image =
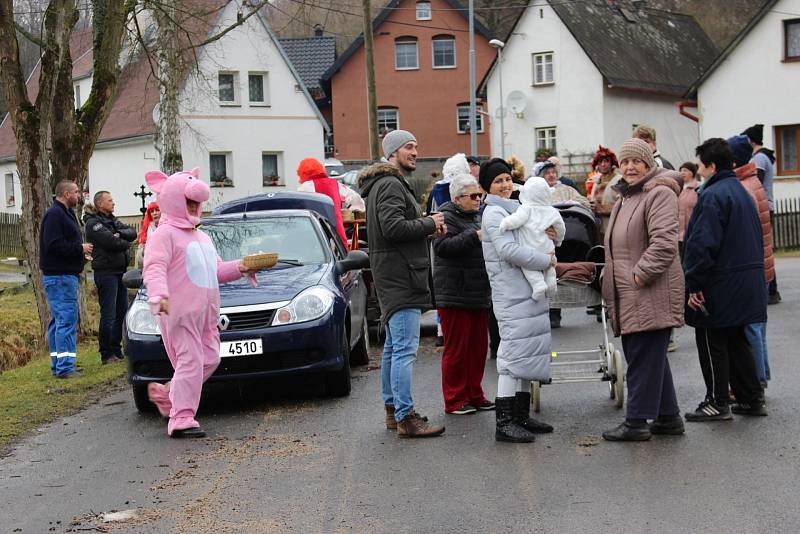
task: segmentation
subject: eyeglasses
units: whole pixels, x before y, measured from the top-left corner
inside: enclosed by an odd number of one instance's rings
[[[459,195],[458,199],[459,198],[467,197],[471,200],[475,201],[480,199],[482,195],[481,193],[471,193],[473,194],[465,195]]]

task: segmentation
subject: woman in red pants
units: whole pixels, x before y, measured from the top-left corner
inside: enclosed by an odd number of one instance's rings
[[[435,256],[433,274],[435,299],[444,335],[444,347],[442,363],[442,384],[446,413],[460,415],[474,413],[479,410],[494,410],[494,403],[486,399],[481,384],[484,372],[488,346],[488,312],[490,301],[490,287],[484,264],[481,242],[480,213],[481,190],[475,178],[467,174],[454,176],[449,185],[451,201],[440,206],[439,210],[444,216],[447,233],[432,243]]]

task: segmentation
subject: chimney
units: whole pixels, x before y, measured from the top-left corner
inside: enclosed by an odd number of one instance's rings
[[[319,24],[315,24],[313,28],[315,37],[322,37],[323,35],[323,27]]]

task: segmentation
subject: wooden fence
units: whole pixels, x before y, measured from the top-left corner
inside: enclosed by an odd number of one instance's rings
[[[21,219],[18,214],[0,213],[0,257],[9,257],[11,256],[20,258],[24,256],[24,252],[22,244],[22,234]]]
[[[775,218],[773,232],[774,248],[777,250],[784,250],[800,248],[800,198],[794,198],[790,199],[775,200]]]

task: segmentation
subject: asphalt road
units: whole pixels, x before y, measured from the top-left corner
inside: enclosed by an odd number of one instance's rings
[[[606,383],[545,386],[541,418],[555,425],[556,432],[526,446],[494,442],[494,413],[445,417],[440,391],[440,355],[426,338],[415,369],[415,397],[418,410],[447,425],[444,437],[427,440],[401,440],[383,428],[378,369],[355,368],[353,393],[348,399],[330,400],[317,397],[318,385],[311,379],[247,388],[214,388],[207,392],[200,417],[209,438],[190,442],[167,440],[162,420],[136,414],[128,390],[115,393],[77,415],[42,428],[0,460],[0,531],[29,533],[94,531],[137,532],[506,532],[800,532],[800,398],[796,319],[800,310],[800,259],[777,262],[784,303],[770,307],[769,340],[773,379],[767,392],[770,417],[711,424],[689,424],[683,437],[658,436],[648,443],[606,443],[598,436],[623,418],[608,398]],[[679,331],[679,350],[670,356],[682,410],[692,410],[704,394],[691,328]],[[565,313],[564,328],[556,332],[555,349],[590,348],[602,340],[600,328],[581,309]],[[102,524],[101,513],[136,509],[136,518]],[[489,361],[484,382],[488,395],[495,393],[496,373]]]

